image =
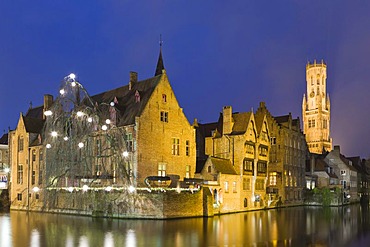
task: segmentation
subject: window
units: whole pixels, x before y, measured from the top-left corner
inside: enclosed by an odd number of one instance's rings
[[[250,190],[251,188],[250,187],[251,183],[250,182],[250,178],[243,178],[243,190]]]
[[[207,169],[209,170],[207,170],[209,174],[210,173],[212,172],[212,170],[211,165],[210,167],[209,165]]]
[[[22,136],[18,138],[18,151],[23,151],[24,147],[24,140]]]
[[[17,199],[18,201],[22,201],[22,194],[20,193],[17,194]]]
[[[271,137],[270,139],[271,145],[276,145],[276,137]]]
[[[244,198],[244,207],[247,207],[248,205],[248,203],[247,198]]]
[[[167,102],[166,94],[162,94],[162,102],[165,103]]]
[[[177,138],[172,138],[172,155],[179,155],[179,139]]]
[[[341,176],[345,176],[346,174],[346,170],[341,170],[340,172]]]
[[[234,193],[238,192],[237,191],[237,187],[235,186],[238,184],[234,181],[232,185],[233,194]]]
[[[327,119],[324,119],[323,122],[323,128],[326,129],[328,128],[327,123]]]
[[[102,155],[101,150],[101,141],[102,140],[98,139],[96,141],[96,154],[98,157]]]
[[[256,190],[264,190],[264,179],[256,179],[256,185],[255,183],[256,187]]]
[[[254,154],[254,146],[251,144],[247,144],[245,145],[246,149],[246,153],[250,154]]]
[[[134,150],[133,146],[133,142],[132,133],[127,133],[126,136],[126,145],[127,151],[131,152],[132,151]]]
[[[34,185],[35,183],[36,176],[36,172],[34,171],[32,171],[32,173],[31,184]]]
[[[158,165],[158,176],[166,176],[166,164],[161,163],[159,164]]]
[[[245,172],[249,172],[253,174],[254,167],[253,164],[253,160],[250,160],[245,158],[243,161],[243,169]]]
[[[20,163],[17,167],[17,184],[22,184],[23,182],[23,165],[21,164]]]
[[[186,165],[186,171],[185,176],[186,178],[190,178],[190,165]]]
[[[160,114],[160,121],[163,122],[168,122],[168,112],[164,111],[161,111]]]
[[[312,126],[314,129],[315,125],[315,119],[313,119],[312,122]]]
[[[269,177],[270,185],[272,186],[276,186],[277,182],[277,173],[275,172],[271,172]]]
[[[224,181],[224,187],[225,193],[228,193],[229,192],[229,188],[227,180],[225,183]]]
[[[266,157],[267,155],[268,150],[267,147],[263,146],[260,146],[259,149],[259,155],[262,156]]]
[[[32,161],[35,162],[36,160],[36,152],[34,149],[32,152]]]
[[[347,188],[346,184],[346,180],[341,180],[340,183],[342,185],[343,189],[346,189]]]
[[[95,166],[95,172],[97,176],[101,175],[101,169],[102,165],[98,162],[102,162],[101,161],[97,161],[96,165]]]
[[[263,162],[258,162],[257,165],[257,173],[266,173],[267,169],[267,164]]]
[[[188,140],[187,139],[185,144],[186,146],[186,151],[185,149],[186,153],[186,156],[190,156],[190,141]]]
[[[39,194],[37,192],[35,196],[36,200],[40,199],[39,198]]]

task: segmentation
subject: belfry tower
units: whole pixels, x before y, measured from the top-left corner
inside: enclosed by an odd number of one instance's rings
[[[306,74],[307,92],[303,95],[302,112],[302,116],[304,128],[304,133],[306,137],[306,141],[310,152],[320,154],[324,151],[332,151],[332,140],[330,136],[330,101],[329,96],[326,92],[327,65],[323,62],[317,64],[315,59],[313,64],[308,63],[306,66]]]

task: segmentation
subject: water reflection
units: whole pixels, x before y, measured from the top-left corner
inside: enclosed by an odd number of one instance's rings
[[[123,220],[101,219],[62,215],[16,212],[5,214],[0,214],[0,246],[64,246],[68,247],[77,246],[81,247],[100,246],[110,247],[119,246],[268,246],[367,246],[370,241],[370,230],[369,207],[362,207],[358,204],[346,207],[330,208],[308,208],[300,207],[275,210],[250,212],[246,213],[225,215],[212,218],[199,218],[175,220]]]

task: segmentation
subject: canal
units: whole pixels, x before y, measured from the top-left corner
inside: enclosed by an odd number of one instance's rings
[[[86,247],[95,246],[99,247],[126,246],[215,246],[328,246],[370,246],[370,218],[369,207],[357,204],[343,207],[324,208],[316,207],[297,207],[224,215],[211,218],[199,218],[164,220],[131,220],[94,218],[66,215],[31,213],[16,211],[8,213],[0,213],[0,246],[8,247],[39,246],[63,246],[68,247],[77,246]]]

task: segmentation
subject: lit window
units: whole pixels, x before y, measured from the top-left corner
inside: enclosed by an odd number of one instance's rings
[[[158,164],[158,176],[166,176],[166,164]]]
[[[224,189],[227,194],[229,192],[229,188],[227,180],[224,184],[225,185]]]
[[[172,155],[179,155],[179,139],[177,138],[172,138]]]
[[[234,194],[235,192],[236,194],[237,190],[236,184],[238,184],[234,181],[232,185],[233,187],[232,188]]]
[[[190,165],[186,165],[186,171],[185,176],[186,178],[190,178]]]
[[[251,186],[250,179],[249,178],[243,178],[243,190],[250,190],[250,184]]]
[[[275,172],[271,172],[270,175],[269,179],[271,187],[272,186],[276,186],[277,182],[277,173]]]
[[[127,133],[126,136],[126,143],[127,151],[133,151],[134,147],[133,149],[133,140],[132,133]]]

